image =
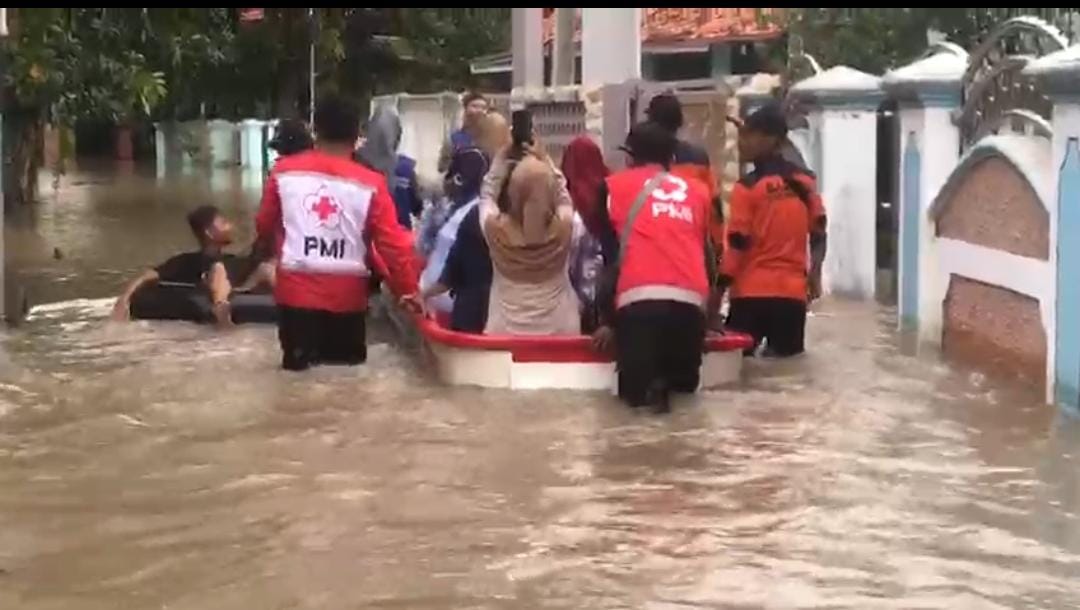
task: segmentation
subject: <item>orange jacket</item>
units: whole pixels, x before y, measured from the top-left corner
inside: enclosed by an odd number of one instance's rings
[[[773,158],[755,164],[755,170],[738,182],[733,189],[727,226],[727,250],[721,266],[721,283],[731,284],[731,297],[767,297],[805,300],[807,296],[808,246],[811,233],[824,233],[825,211],[816,189],[816,180],[812,173],[780,158]]]
[[[672,166],[671,173],[684,179],[697,181],[705,187],[709,203],[707,207],[707,224],[717,264],[722,256],[725,240],[723,207],[719,189],[712,171],[710,160],[706,151],[698,146],[679,140],[677,144]]]

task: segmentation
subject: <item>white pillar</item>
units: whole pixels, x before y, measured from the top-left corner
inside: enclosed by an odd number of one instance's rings
[[[582,83],[587,90],[607,84],[614,84],[641,78],[641,8],[582,8]]]
[[[899,263],[899,323],[906,327],[916,327],[922,342],[940,344],[942,328],[942,305],[944,288],[938,280],[938,260],[935,229],[929,210],[938,193],[959,161],[961,133],[952,120],[952,112],[961,104],[961,80],[967,65],[967,54],[958,50],[954,52],[944,51],[890,72],[883,78],[885,87],[900,100],[900,124]]]
[[[1048,345],[1047,398],[1056,404],[1076,410],[1080,408],[1080,290],[1080,242],[1076,239],[1080,229],[1080,44],[1034,61],[1025,68],[1025,73],[1034,76],[1043,92],[1053,101],[1052,128],[1052,167],[1053,199],[1050,203],[1051,260],[1055,267],[1054,291],[1055,301],[1048,325]]]
[[[555,32],[553,48],[553,73],[551,81],[553,86],[570,86],[574,84],[575,78],[575,70],[576,48],[574,37],[577,21],[577,8],[555,8]]]
[[[210,160],[212,166],[233,167],[239,165],[238,136],[237,126],[231,122],[219,119],[208,121]]]
[[[243,168],[261,172],[263,168],[263,146],[264,148],[263,136],[265,121],[254,119],[247,119],[240,122],[240,163]]]
[[[156,175],[160,177],[165,175],[167,168],[167,150],[166,134],[164,130],[165,122],[154,122],[155,146]]]
[[[274,119],[267,122],[265,133],[266,142],[268,143],[273,140],[276,134],[279,123],[278,119]],[[268,148],[266,159],[269,168],[272,168],[278,157],[277,151]]]
[[[542,33],[543,27],[542,8],[512,8],[512,54],[513,88],[526,90],[542,88],[544,84],[544,63]]]
[[[824,267],[824,287],[827,292],[867,300],[874,299],[876,286],[877,144],[877,109],[884,97],[879,78],[844,66],[837,66],[799,83],[791,90],[794,94],[815,103],[820,117],[821,165],[819,185],[829,220],[829,248]]]

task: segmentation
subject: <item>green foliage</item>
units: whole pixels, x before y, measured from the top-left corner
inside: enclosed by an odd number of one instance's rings
[[[19,107],[44,108],[56,122],[70,125],[80,118],[107,118],[121,123],[135,116],[145,116],[165,98],[167,91],[164,73],[151,67],[133,37],[132,25],[121,19],[109,19],[102,9],[19,9],[16,34],[4,44],[10,67],[5,75],[7,88]]]
[[[292,113],[305,98],[309,47],[313,32],[316,37],[318,86],[322,90],[337,90],[362,99],[387,90],[431,91],[462,88],[470,83],[469,59],[505,48],[509,31],[508,11],[499,9],[316,8],[319,27],[314,31],[306,8],[266,8],[263,21],[240,25],[232,8],[69,8],[65,9],[12,9],[12,36],[2,45],[10,67],[5,75],[8,99],[21,107],[42,109],[55,121],[68,124],[83,118],[125,122],[142,117],[183,118],[206,115],[234,118]]]

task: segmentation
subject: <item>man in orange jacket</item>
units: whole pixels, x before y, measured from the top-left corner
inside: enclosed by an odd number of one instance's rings
[[[756,347],[765,342],[768,355],[782,357],[803,353],[807,303],[820,295],[821,268],[826,248],[826,216],[813,174],[781,158],[780,149],[787,135],[786,118],[778,105],[767,105],[750,115],[739,129],[739,158],[753,163],[754,169],[734,186],[727,226],[727,250],[721,266],[720,285],[730,288],[731,307],[726,327],[754,336]]]

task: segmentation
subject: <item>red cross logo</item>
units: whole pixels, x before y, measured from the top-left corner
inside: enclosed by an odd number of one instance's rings
[[[318,215],[320,222],[325,223],[328,218],[338,212],[338,207],[332,202],[328,196],[322,195],[311,209]]]
[[[306,197],[304,206],[317,220],[318,224],[324,227],[332,229],[336,228],[340,222],[341,207],[323,186],[316,193],[310,194]]]

